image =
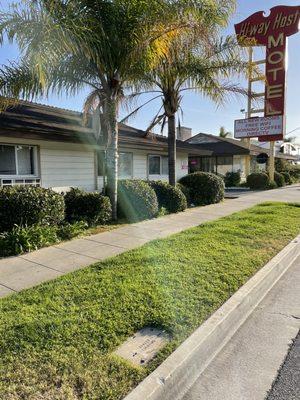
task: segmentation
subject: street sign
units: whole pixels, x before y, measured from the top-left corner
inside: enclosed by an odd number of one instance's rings
[[[238,139],[248,138],[263,137],[275,136],[282,135],[284,130],[284,116],[272,116],[270,117],[261,117],[245,119],[237,120],[235,122],[235,126],[234,137]]]
[[[268,154],[266,153],[262,153],[258,155],[256,159],[257,163],[260,164],[266,164],[269,158]]]

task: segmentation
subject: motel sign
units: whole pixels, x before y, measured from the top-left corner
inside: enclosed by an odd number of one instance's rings
[[[269,16],[265,16],[264,11],[257,12],[235,26],[236,32],[240,45],[249,47],[252,46],[266,46],[266,77],[265,96],[264,113],[266,118],[277,116],[285,116],[286,69],[287,49],[287,38],[299,31],[300,11],[300,6],[279,6],[272,8]],[[259,137],[259,141],[274,141],[283,139],[283,130],[278,134],[273,135],[269,134],[265,136],[258,134],[250,137]]]

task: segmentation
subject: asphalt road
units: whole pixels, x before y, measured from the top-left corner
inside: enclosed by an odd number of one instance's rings
[[[277,378],[266,400],[300,400],[300,331],[298,335],[293,343],[283,365],[280,370]]]

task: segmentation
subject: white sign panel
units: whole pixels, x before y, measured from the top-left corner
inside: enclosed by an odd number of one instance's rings
[[[236,120],[235,123],[235,130],[234,137],[238,139],[265,136],[282,135],[284,127],[283,124],[284,120],[283,116],[273,116],[269,117],[262,117],[246,119]]]

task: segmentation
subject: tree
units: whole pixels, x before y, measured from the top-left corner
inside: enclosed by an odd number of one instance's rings
[[[296,139],[296,136],[290,137],[285,136],[283,141],[285,142],[283,143],[294,143]]]
[[[169,184],[176,186],[176,114],[180,111],[184,93],[188,91],[194,91],[218,103],[222,103],[229,93],[240,93],[245,95],[246,91],[233,84],[229,80],[235,73],[246,73],[248,66],[247,62],[243,60],[240,48],[234,39],[230,37],[223,39],[217,39],[209,29],[201,38],[198,34],[183,35],[178,39],[173,40],[168,54],[160,60],[159,64],[151,71],[146,73],[142,81],[136,87],[136,96],[140,95],[145,91],[155,90],[157,99],[159,95],[162,99],[162,105],[149,127],[148,132],[157,124],[161,123],[163,128],[168,122],[169,166]],[[129,117],[144,106],[142,105],[132,112]]]
[[[220,128],[219,137],[224,138],[231,137],[232,135],[232,133],[228,131],[227,132],[224,126],[223,126],[221,127]]]
[[[0,28],[1,42],[7,37],[9,41],[17,43],[21,53],[20,62],[3,67],[0,71],[0,94],[3,98],[24,99],[33,99],[48,95],[52,92],[74,95],[87,85],[91,90],[84,105],[84,115],[96,109],[99,115],[101,131],[107,145],[108,191],[112,201],[113,217],[117,218],[118,141],[118,119],[119,109],[124,97],[124,86],[136,82],[146,69],[154,68],[158,58],[167,52],[170,40],[184,31],[191,29],[198,13],[200,3],[204,6],[209,4],[210,0],[142,0],[28,0],[19,3],[9,11],[0,14]]]

